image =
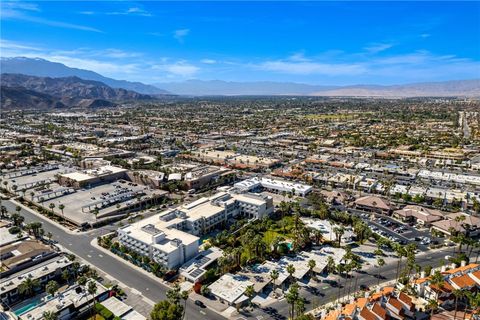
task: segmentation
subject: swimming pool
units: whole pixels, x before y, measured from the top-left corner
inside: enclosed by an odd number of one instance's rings
[[[41,301],[34,301],[14,311],[14,314],[18,316],[22,315],[23,314],[36,307],[40,302]]]

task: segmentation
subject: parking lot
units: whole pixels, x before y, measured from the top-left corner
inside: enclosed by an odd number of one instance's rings
[[[402,245],[405,245],[411,242],[415,242],[420,250],[424,251],[428,250],[430,245],[442,240],[432,237],[428,229],[418,229],[415,227],[398,221],[388,216],[378,214],[374,214],[374,218],[372,220],[372,213],[368,213],[354,209],[349,209],[349,212],[359,217],[368,224],[373,232],[378,234],[383,237]]]
[[[63,215],[79,224],[86,222],[93,222],[97,220],[92,212],[96,208],[99,210],[98,219],[109,215],[123,207],[133,205],[138,202],[137,195],[143,195],[150,196],[154,194],[161,194],[166,192],[159,190],[153,190],[142,185],[138,185],[127,181],[121,180],[111,184],[105,184],[96,186],[89,189],[78,189],[76,192],[50,200],[41,203],[45,208],[49,208],[50,203],[54,204],[56,213],[60,212],[59,208],[60,204],[64,205]]]

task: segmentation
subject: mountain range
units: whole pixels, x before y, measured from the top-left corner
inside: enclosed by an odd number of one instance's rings
[[[154,86],[145,84],[138,82],[133,82],[122,80],[118,80],[106,77],[92,71],[69,67],[63,64],[49,61],[44,59],[36,58],[15,57],[9,58],[2,57],[0,61],[0,67],[1,73],[7,73],[31,75],[33,76],[57,78],[64,77],[76,77],[87,80],[99,81],[113,88],[121,88],[138,92],[144,94],[169,94],[166,91]]]
[[[111,88],[120,88],[154,96],[159,96],[168,94],[194,96],[209,96],[258,95],[286,95],[364,97],[383,97],[392,98],[433,96],[438,97],[480,97],[480,79],[447,81],[384,86],[377,85],[328,86],[286,82],[263,81],[253,82],[233,82],[218,80],[205,81],[201,80],[190,80],[179,82],[171,82],[148,84],[108,78],[92,71],[68,67],[63,64],[37,58],[13,57],[13,58],[1,58],[0,69],[2,73],[11,73],[53,78],[64,77],[76,77],[81,79],[98,81]],[[60,89],[58,87],[56,92],[51,94],[56,95]],[[103,96],[107,101],[110,97]]]
[[[81,79],[77,77],[67,77],[59,78],[41,77],[19,74],[14,74],[2,73],[0,82],[1,88],[1,99],[2,107],[9,109],[17,108],[28,109],[41,109],[71,107],[110,107],[116,105],[115,101],[145,100],[152,99],[151,96],[120,88],[112,88],[101,82]]]

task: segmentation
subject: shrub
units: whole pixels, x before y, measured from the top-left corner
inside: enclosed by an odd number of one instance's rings
[[[10,234],[16,234],[20,232],[22,230],[19,227],[15,226],[12,227],[8,229],[8,230]]]

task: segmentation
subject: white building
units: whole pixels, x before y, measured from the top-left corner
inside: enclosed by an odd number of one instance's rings
[[[271,197],[248,193],[235,193],[233,189],[229,192],[220,192],[210,197],[206,197],[173,209],[166,210],[158,214],[119,229],[119,240],[121,244],[138,253],[146,256],[170,269],[176,268],[198,255],[199,237],[220,227],[231,218],[241,215],[248,218],[259,219],[269,215],[273,212],[273,201]]]
[[[293,192],[299,196],[305,196],[314,189],[311,186],[303,184],[288,181],[269,179],[271,178],[261,178],[255,177],[234,184],[234,187],[240,190],[245,191],[254,191],[259,189],[263,189],[269,191],[280,193],[284,192],[289,193]]]

